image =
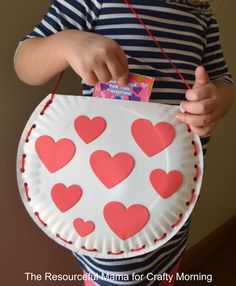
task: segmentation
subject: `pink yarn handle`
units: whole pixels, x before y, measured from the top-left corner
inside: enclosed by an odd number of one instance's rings
[[[177,67],[172,61],[168,55],[164,50],[151,32],[147,27],[143,21],[138,14],[131,5],[128,0],[124,0],[125,4],[129,7],[130,11],[133,13],[145,30],[146,32],[152,39],[156,45],[160,50],[163,55],[168,61],[172,68],[175,70],[179,77],[185,85],[188,88],[186,89],[191,89],[190,85],[188,83],[182,74]]]

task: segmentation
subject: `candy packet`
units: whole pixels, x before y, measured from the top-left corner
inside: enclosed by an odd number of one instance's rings
[[[98,97],[116,99],[126,100],[143,101],[147,102],[149,100],[153,85],[154,81],[154,78],[145,76],[144,75],[134,74],[129,74],[128,78],[128,82],[126,86],[124,87],[123,87],[119,85],[118,81],[114,80],[104,83],[99,83],[95,86],[93,95],[94,97]]]

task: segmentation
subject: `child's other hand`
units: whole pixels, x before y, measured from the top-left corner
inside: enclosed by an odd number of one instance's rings
[[[221,108],[222,109],[221,95],[218,91],[216,85],[210,81],[207,73],[203,66],[198,66],[195,72],[195,83],[192,89],[186,92],[186,99],[189,101],[184,101],[179,105],[188,113],[180,113],[176,114],[176,118],[181,121],[189,125],[192,131],[196,134],[202,136],[208,135],[212,132],[216,125],[218,121],[222,116]]]
[[[127,84],[128,72],[128,62],[125,54],[121,47],[113,40],[97,34],[88,32],[83,32],[75,30],[64,31],[62,46],[63,55],[68,63],[77,74],[89,85],[94,85],[101,81],[103,83],[112,80],[118,80],[123,87]]]

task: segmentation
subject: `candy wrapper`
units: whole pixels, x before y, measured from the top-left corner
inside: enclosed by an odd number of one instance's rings
[[[95,87],[93,96],[96,97],[108,98],[113,99],[129,100],[138,101],[145,101],[143,102],[149,101],[150,96],[152,89],[153,84],[154,82],[154,78],[136,74],[129,74],[128,81],[127,85],[124,87],[120,86],[118,82],[114,80],[110,81],[106,83],[98,83]]]

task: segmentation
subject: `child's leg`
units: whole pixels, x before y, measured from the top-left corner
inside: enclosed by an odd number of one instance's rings
[[[173,260],[176,261],[176,256],[181,257],[186,247],[190,222],[190,218],[180,230],[177,234],[161,247],[151,252],[134,257],[126,259],[117,259],[111,260],[92,258],[78,253],[74,253],[74,254],[82,269],[86,269],[88,265],[88,267],[91,271],[91,275],[87,276],[87,280],[84,281],[85,286],[98,286],[99,281],[93,281],[88,279],[97,274],[98,273],[107,273],[108,270],[111,274],[114,272],[120,275],[125,275],[129,274],[133,272],[143,274],[149,272],[153,272],[153,274],[161,274],[168,266],[173,264]],[[175,282],[176,274],[178,270],[180,262],[178,258],[178,262],[173,265],[168,274],[173,276],[172,282],[168,284],[168,281],[150,281],[146,284],[144,280],[143,286],[150,284],[153,286],[173,286]],[[111,279],[111,284],[113,284]],[[126,284],[129,285],[129,282]]]
[[[92,280],[88,279],[88,276],[86,272],[84,270],[83,273],[86,277],[87,279],[84,280],[84,285],[87,286],[96,286],[96,285]]]
[[[170,284],[168,281],[163,281],[159,284],[157,285],[160,286],[173,286],[175,283],[176,278],[176,274],[178,271],[180,265],[181,259],[181,257],[178,261],[171,269],[168,273],[169,275],[173,275],[173,279]]]
[[[158,286],[173,286],[175,282],[176,274],[178,270],[180,265],[181,259],[178,260],[178,261],[171,269],[168,273],[169,275],[173,275],[173,279],[171,283],[170,283],[167,281],[163,281],[158,284]],[[91,280],[85,280],[84,283],[85,286],[96,286],[96,284]],[[86,272],[85,272],[84,271],[84,276],[85,274],[87,278],[88,276]]]

